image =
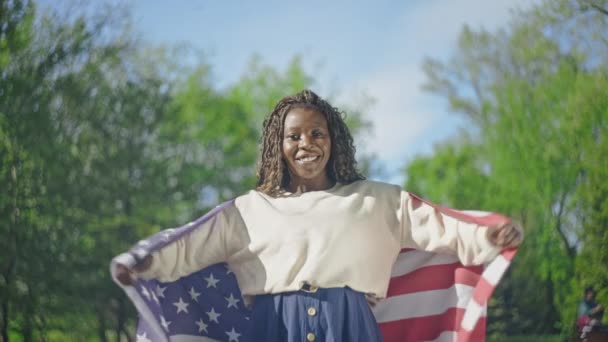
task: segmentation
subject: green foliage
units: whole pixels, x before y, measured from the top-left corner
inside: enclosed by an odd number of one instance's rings
[[[205,213],[208,209],[251,188],[254,183],[257,143],[262,118],[279,98],[311,85],[314,81],[304,70],[297,57],[283,73],[264,65],[257,58],[239,82],[224,90],[215,88],[209,78],[210,66],[201,61],[194,64],[179,55],[185,50],[171,47],[152,47],[135,43],[128,29],[128,13],[116,8],[90,15],[83,14],[62,18],[55,13],[39,13],[31,1],[0,1],[0,188],[0,325],[1,341],[86,341],[131,340],[136,315],[123,293],[109,278],[108,265],[112,257],[129,248],[132,243],[163,228],[179,225]],[[358,134],[369,129],[361,108],[355,108],[352,122]]]
[[[463,28],[455,56],[447,62],[429,59],[424,66],[428,79],[426,89],[447,99],[451,110],[469,118],[468,138],[437,147],[433,156],[418,158],[407,166],[408,187],[436,201],[467,209],[473,204],[476,208],[502,212],[523,223],[526,230],[526,240],[519,253],[513,268],[490,304],[489,334],[496,337],[525,333],[552,333],[560,330],[567,334],[575,319],[576,304],[586,283],[601,288],[602,299],[606,300],[606,222],[606,165],[605,158],[608,100],[606,96],[608,63],[605,40],[608,29],[608,16],[600,10],[606,3],[562,0],[546,2],[526,12],[518,12],[508,28],[492,33]]]

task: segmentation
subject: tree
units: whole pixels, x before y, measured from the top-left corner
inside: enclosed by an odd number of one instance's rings
[[[487,210],[500,211],[521,221],[527,229],[526,238],[510,276],[497,293],[498,312],[511,321],[509,325],[490,324],[490,329],[503,334],[552,332],[557,326],[567,331],[574,320],[574,307],[581,288],[581,272],[575,268],[581,250],[593,250],[594,258],[584,260],[589,264],[596,265],[598,246],[589,241],[589,236],[599,237],[588,224],[590,217],[599,217],[597,184],[591,184],[590,172],[597,161],[599,148],[606,134],[604,96],[599,95],[605,84],[607,66],[605,34],[608,28],[605,16],[599,11],[588,11],[577,2],[564,0],[544,3],[526,12],[518,12],[509,27],[493,33],[463,28],[455,56],[447,62],[429,59],[424,66],[428,79],[426,89],[447,99],[453,112],[469,118],[469,140],[456,147],[438,147],[433,157],[416,159],[408,168],[409,186],[428,192],[435,200],[452,201],[458,205],[473,203]],[[455,185],[472,185],[484,191],[464,192]],[[417,180],[431,174],[423,187]],[[596,196],[588,194],[593,186]],[[460,168],[460,173],[449,168]]]
[[[69,126],[69,122],[59,119],[57,91],[61,82],[102,56],[108,56],[121,49],[124,42],[110,39],[109,43],[98,42],[96,38],[108,17],[102,15],[88,22],[80,16],[67,24],[58,24],[49,16],[37,16],[34,4],[29,1],[1,1],[0,21],[2,30],[0,37],[0,61],[2,68],[0,79],[0,151],[2,188],[9,190],[0,194],[1,232],[3,237],[0,247],[1,286],[0,297],[2,309],[0,318],[3,342],[9,340],[11,330],[19,332],[25,341],[33,341],[35,332],[45,330],[54,323],[53,314],[70,305],[47,293],[63,289],[63,285],[70,285],[66,278],[52,271],[68,265],[65,258],[74,232],[72,224],[72,201],[67,195],[75,190],[63,174],[78,162],[71,151],[72,145],[66,141],[62,125]],[[113,31],[104,32],[111,38]]]

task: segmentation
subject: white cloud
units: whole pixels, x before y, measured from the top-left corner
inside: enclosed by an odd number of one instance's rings
[[[453,51],[459,32],[465,23],[474,28],[483,27],[491,31],[506,24],[510,16],[510,9],[516,6],[530,5],[539,1],[513,0],[486,1],[482,0],[463,0],[459,1],[444,0],[426,2],[410,7],[403,15],[397,29],[389,34],[387,48],[382,54],[389,57],[385,58],[389,63],[362,76],[347,88],[346,94],[356,94],[364,91],[375,98],[376,104],[370,113],[370,118],[374,124],[375,139],[367,144],[366,149],[377,154],[379,158],[389,169],[390,181],[400,182],[402,178],[397,171],[409,159],[422,150],[456,132],[458,128],[454,119],[450,119],[445,110],[437,111],[439,98],[432,103],[430,95],[423,92],[421,88],[425,78],[420,65],[425,57],[443,58]]]
[[[368,75],[368,78],[356,81],[346,93],[351,94],[360,92],[362,89],[377,101],[369,113],[369,117],[374,123],[374,136],[372,140],[367,142],[361,147],[365,150],[377,153],[384,162],[394,159],[402,159],[406,144],[418,136],[432,123],[434,115],[415,102],[421,97],[419,85],[422,81],[422,72],[416,67],[411,65],[391,70],[384,70]]]

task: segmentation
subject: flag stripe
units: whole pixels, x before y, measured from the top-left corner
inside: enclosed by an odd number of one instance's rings
[[[453,332],[451,336],[455,336],[458,325],[465,313],[465,308],[451,308],[437,315],[432,315],[399,320],[380,324],[385,342],[418,341],[426,341],[439,340],[441,333],[445,331],[449,331]],[[479,325],[485,325],[485,317],[479,320]],[[474,331],[473,334],[478,335],[480,331]]]
[[[386,322],[417,317],[438,315],[452,307],[457,307],[462,309],[466,308],[475,288],[474,287],[460,284],[455,284],[449,288],[439,290],[423,291],[402,295],[392,296],[378,303],[374,309],[374,313],[378,322]],[[455,303],[453,298],[459,298]],[[408,311],[403,309],[408,307]]]
[[[502,276],[509,266],[510,263],[511,262],[501,255],[498,255],[493,262],[493,267],[489,268],[484,272],[483,277],[491,286],[496,286]]]
[[[413,206],[416,207],[418,203],[422,202],[434,208],[440,212],[461,221],[472,223],[484,226],[498,225],[510,221],[508,218],[499,214],[479,211],[461,211],[435,204],[410,193],[413,203]]]
[[[458,263],[458,259],[456,256],[452,255],[419,251],[411,249],[403,249],[399,255],[392,269],[391,277],[396,277],[405,275],[422,267],[438,265]]]
[[[436,339],[424,341],[427,342],[456,342],[457,337],[457,333],[453,331],[443,331]]]
[[[390,282],[387,295],[389,297],[396,295],[418,292],[422,291],[451,288],[455,283],[462,284],[471,286],[475,286],[479,280],[481,271],[483,270],[483,266],[470,266],[464,267],[458,263],[452,263],[454,264],[435,265],[421,268],[406,275],[392,278]]]
[[[461,328],[467,331],[472,331],[475,327],[477,323],[479,318],[485,314],[485,305],[481,305],[474,301],[470,301],[467,306],[465,315],[461,323]]]
[[[216,342],[220,341],[220,340],[208,338],[208,337],[197,335],[183,335],[179,334],[181,335],[172,335],[170,338],[170,342]]]

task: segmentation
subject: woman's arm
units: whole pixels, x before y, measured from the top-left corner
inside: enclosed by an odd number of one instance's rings
[[[184,235],[158,250],[144,256],[140,256],[141,261],[134,266],[116,265],[115,276],[122,285],[131,285],[135,277],[140,277],[146,279],[155,278],[161,281],[172,281],[216,263],[226,261],[229,255],[238,248],[241,239],[235,239],[236,232],[244,229],[244,224],[237,209],[231,204],[204,219],[195,227],[183,227],[169,232],[173,234],[180,234],[182,229],[189,229]],[[161,236],[166,233],[160,232]]]
[[[464,265],[481,264],[491,261],[502,249],[519,246],[523,238],[523,231],[508,218],[495,214],[483,217],[477,217],[454,210],[433,204],[407,192],[402,192],[401,197],[402,248],[413,248],[428,251],[456,254]]]

